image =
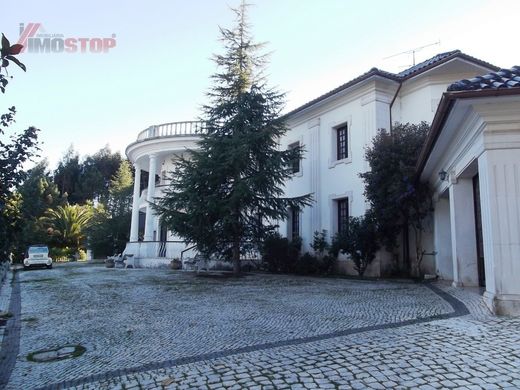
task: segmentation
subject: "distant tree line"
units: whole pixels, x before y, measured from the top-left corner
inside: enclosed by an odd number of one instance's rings
[[[85,248],[92,249],[95,256],[100,257],[122,251],[128,239],[130,225],[133,173],[130,163],[118,152],[112,153],[108,145],[92,155],[88,155],[83,158],[71,147],[67,150],[54,171],[50,171],[47,160],[41,161],[26,173],[26,177],[15,189],[9,197],[8,206],[10,245],[9,251],[14,255],[15,260],[21,260],[27,246],[33,244],[48,244],[51,248],[51,254],[58,259],[77,259],[85,256]]]

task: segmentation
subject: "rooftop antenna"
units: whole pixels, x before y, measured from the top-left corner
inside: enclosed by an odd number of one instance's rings
[[[422,46],[414,48],[409,50],[394,54],[384,58],[382,59],[384,60],[395,57],[401,55],[408,54],[412,54],[413,61],[413,65],[411,66],[416,66],[416,62],[415,53],[422,50],[423,49],[432,46],[441,44],[440,43],[440,39],[439,41]]]

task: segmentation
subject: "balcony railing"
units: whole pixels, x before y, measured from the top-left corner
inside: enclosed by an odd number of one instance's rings
[[[189,121],[185,122],[175,122],[156,125],[151,126],[144,130],[140,132],[137,138],[137,141],[141,141],[152,138],[163,137],[186,136],[194,136],[202,134],[205,130],[204,129],[204,122],[198,121]]]

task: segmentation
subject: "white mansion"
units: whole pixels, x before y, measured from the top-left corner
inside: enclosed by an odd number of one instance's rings
[[[287,197],[313,193],[314,205],[297,212],[290,212],[287,220],[280,222],[280,232],[288,236],[299,235],[303,241],[303,251],[308,250],[315,231],[325,230],[332,236],[345,216],[363,216],[368,206],[363,194],[364,186],[358,174],[369,169],[363,154],[380,128],[390,129],[390,123],[418,123],[425,120],[433,125],[418,168],[421,180],[429,181],[435,190],[435,212],[428,224],[424,246],[429,252],[421,267],[428,273],[453,281],[455,285],[486,286],[485,298],[490,308],[498,312],[520,312],[520,87],[520,72],[500,75],[496,66],[457,51],[440,54],[397,74],[386,72],[375,68],[285,115],[290,129],[281,141],[282,149],[302,144],[306,151],[303,159],[293,167],[293,176],[286,184]],[[141,266],[153,266],[167,263],[173,258],[194,256],[192,247],[162,227],[149,202],[160,197],[175,163],[175,158],[190,148],[196,148],[201,122],[177,122],[149,127],[138,135],[137,141],[127,147],[126,154],[136,168],[130,241],[125,251],[134,255]],[[387,274],[392,266],[389,254],[381,253],[367,271],[367,275],[378,276]],[[338,260],[338,270],[348,273],[353,272],[350,260]],[[474,76],[489,74],[477,80]],[[460,91],[446,92],[448,88]]]

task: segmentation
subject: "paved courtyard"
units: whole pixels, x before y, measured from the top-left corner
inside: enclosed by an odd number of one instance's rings
[[[4,380],[9,371],[7,389],[61,388],[96,389],[222,389],[371,388],[375,389],[402,388],[520,389],[520,319],[492,317],[485,309],[476,290],[452,288],[440,283],[420,284],[405,282],[372,282],[333,278],[315,278],[273,275],[250,275],[237,279],[206,278],[168,270],[126,270],[79,264],[17,273],[13,283],[4,285],[0,294],[0,305],[9,305],[14,315],[3,328],[2,352],[15,359],[1,361]],[[83,355],[63,360],[43,363],[30,361],[27,356],[36,351],[62,347],[68,345],[80,345],[86,349]]]

